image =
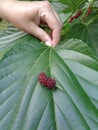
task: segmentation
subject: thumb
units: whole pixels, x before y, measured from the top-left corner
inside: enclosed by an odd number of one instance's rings
[[[31,29],[30,33],[41,40],[43,42],[48,46],[51,46],[51,38],[47,32],[46,32],[41,28],[37,25],[35,24],[34,23],[32,27],[31,25]]]

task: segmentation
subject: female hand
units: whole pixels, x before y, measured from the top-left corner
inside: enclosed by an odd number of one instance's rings
[[[40,39],[45,43],[50,46],[50,45],[54,47],[59,43],[61,30],[62,28],[62,24],[58,16],[51,6],[51,4],[47,1],[32,1],[34,2],[28,1],[30,2],[25,1],[9,0],[0,0],[0,17],[6,20],[11,23],[16,27],[35,36]],[[51,33],[49,34],[39,26],[42,23],[47,24],[47,25],[49,28]]]

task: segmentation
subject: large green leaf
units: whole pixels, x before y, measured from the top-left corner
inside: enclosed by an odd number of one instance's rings
[[[98,71],[98,62],[96,58],[92,57],[89,49],[84,43],[79,40],[70,40],[63,44],[59,45],[56,49],[49,47],[47,47],[38,40],[29,35],[19,39],[16,43],[14,41],[15,46],[7,52],[0,62],[0,130],[47,130],[98,130]],[[57,82],[57,86],[60,86],[62,89],[57,88],[56,90],[49,90],[40,85],[38,81],[38,74],[44,71],[49,76],[54,77]],[[82,48],[79,51],[78,48]],[[87,51],[87,55],[86,53],[85,49]]]

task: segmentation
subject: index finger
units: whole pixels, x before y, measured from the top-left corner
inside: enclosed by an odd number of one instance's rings
[[[52,42],[51,40],[52,44],[53,48],[54,47],[59,43],[61,34],[62,24],[60,20],[61,19],[58,19],[56,15],[54,15],[56,14],[52,12],[47,18],[47,23],[51,31],[51,38]]]
[[[59,43],[61,32],[62,27],[62,23],[59,18],[57,14],[56,15],[56,11],[55,13],[54,11],[51,7],[46,10],[48,11],[44,10],[46,11],[42,14],[42,19],[46,24],[47,22],[47,24],[51,31],[51,41],[53,47],[54,45],[54,47]]]

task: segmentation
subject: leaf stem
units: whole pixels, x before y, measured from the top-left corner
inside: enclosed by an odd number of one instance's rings
[[[52,63],[52,48],[50,48],[50,50],[49,61],[50,73],[51,76],[52,74],[51,68],[53,66],[51,65]]]

